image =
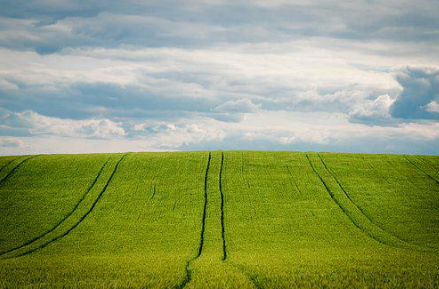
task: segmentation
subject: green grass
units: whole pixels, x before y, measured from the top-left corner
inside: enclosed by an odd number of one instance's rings
[[[294,288],[298,287],[329,288],[435,288],[439,287],[439,157],[313,153],[228,151],[221,152],[149,153],[0,157],[0,288],[92,288]]]

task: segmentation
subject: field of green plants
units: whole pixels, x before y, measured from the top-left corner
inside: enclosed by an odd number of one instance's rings
[[[74,155],[48,155],[0,157],[0,288],[267,288],[365,288],[439,288],[439,157],[428,156],[379,155],[280,152],[216,151],[212,152],[145,153]]]

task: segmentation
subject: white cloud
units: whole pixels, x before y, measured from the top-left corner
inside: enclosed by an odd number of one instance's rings
[[[259,104],[254,104],[250,99],[246,98],[242,99],[228,101],[214,108],[214,111],[223,112],[230,112],[245,113],[254,112],[258,111],[261,107],[261,105]]]
[[[393,121],[390,114],[390,106],[394,103],[394,99],[388,95],[381,95],[375,99],[370,101],[365,102],[364,105],[357,107],[349,113],[350,120],[354,122],[360,122],[373,125],[385,125],[392,124]]]
[[[426,107],[425,106],[426,111],[434,113],[439,113],[439,102],[435,101],[430,102]]]
[[[0,130],[14,130],[18,132],[21,131],[28,135],[53,135],[69,137],[102,138],[117,137],[121,137],[125,135],[125,131],[119,124],[106,119],[77,120],[67,119],[62,119],[51,117],[42,116],[32,111],[25,111],[19,113],[5,112],[0,120]]]

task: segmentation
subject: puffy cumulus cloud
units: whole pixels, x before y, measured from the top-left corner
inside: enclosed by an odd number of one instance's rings
[[[439,113],[439,103],[435,101],[430,102],[426,107],[425,107],[428,112],[437,113]]]
[[[254,112],[260,109],[262,105],[258,104],[254,104],[250,99],[246,98],[243,99],[233,100],[231,100],[226,102],[214,108],[214,111],[223,112],[238,112],[245,113]]]
[[[402,91],[390,108],[391,115],[396,118],[409,119],[439,119],[439,113],[434,110],[435,104],[439,99],[439,67],[423,68],[408,67],[407,69],[398,73],[396,77],[397,80],[402,87]]]
[[[351,122],[355,122],[364,123],[372,125],[388,125],[394,123],[394,120],[391,119],[390,110],[391,105],[394,103],[394,99],[388,95],[382,95],[374,99],[366,102],[362,105],[352,110],[349,114]]]
[[[270,150],[335,151],[364,152],[372,153],[406,152],[430,154],[438,153],[439,135],[439,124],[435,122],[421,123],[402,123],[396,126],[369,126],[359,123],[351,123],[347,115],[339,113],[268,111],[261,110],[250,114],[239,123],[222,122],[211,118],[200,116],[169,121],[170,120],[127,120],[116,124],[118,128],[114,130],[114,124],[104,121],[103,128],[95,128],[92,124],[100,127],[102,120],[88,120],[86,125],[85,120],[70,120],[67,131],[60,123],[56,126],[48,124],[42,125],[40,120],[33,126],[22,120],[23,116],[16,116],[20,121],[11,121],[5,126],[4,115],[0,127],[1,134],[5,135],[5,127],[11,128],[15,122],[15,132],[26,125],[25,133],[20,138],[25,140],[27,146],[19,148],[2,148],[1,153],[77,152],[132,151],[148,150],[152,151],[173,150],[232,149]],[[97,137],[90,128],[100,131],[101,137]],[[42,116],[33,116],[34,121]],[[81,146],[72,145],[80,142]]]
[[[251,100],[247,98],[242,98],[244,99],[231,100],[221,104],[213,108],[213,113],[209,114],[209,116],[217,120],[228,122],[238,122],[242,121],[247,113],[252,113],[256,112],[261,109],[261,104],[254,104]]]
[[[215,141],[219,141],[225,136],[225,132],[213,125],[216,121],[209,118],[198,117],[193,119],[183,119],[172,121],[166,121],[152,120],[148,121],[127,119],[116,123],[107,119],[89,119],[85,120],[63,119],[44,116],[32,111],[27,111],[16,113],[2,109],[0,112],[0,135],[9,136],[34,137],[41,137],[48,136],[89,139],[104,139],[113,140],[117,139],[134,140],[143,140],[147,147],[157,150],[162,149],[177,149],[182,146],[192,144],[198,142]]]
[[[27,111],[16,113],[3,110],[2,109],[0,119],[0,134],[5,135],[19,135],[24,136],[47,135],[53,135],[71,137],[99,138],[120,137],[125,135],[124,129],[118,124],[107,119],[76,120],[55,118],[41,115],[32,111]]]
[[[138,122],[134,124],[128,124],[126,129],[129,139],[140,139],[144,140],[148,147],[153,147],[156,149],[169,149],[173,150],[178,149],[184,146],[189,146],[198,143],[202,143],[214,141],[220,142],[226,135],[225,131],[215,125],[215,121],[210,119],[197,118],[193,119],[182,119],[171,122],[169,121],[158,121]]]
[[[219,126],[227,135],[220,141],[195,143],[181,147],[180,149],[200,150],[205,149],[240,149],[263,150],[287,150],[310,151],[336,151],[374,153],[411,153],[438,154],[439,140],[439,123],[404,123],[393,126],[371,126],[360,123],[351,123],[348,116],[344,114],[324,113],[306,113],[282,111],[273,112],[261,111],[254,114],[250,114],[238,125],[230,125],[223,123]],[[213,125],[218,128],[218,123]]]
[[[354,102],[354,107],[349,111],[350,121],[372,125],[401,125],[401,123],[413,122],[417,122],[425,120],[439,120],[439,68],[435,67],[409,67],[402,69],[398,69],[395,73],[395,78],[401,87],[401,91],[393,96],[387,94],[374,97],[367,95],[360,101]]]

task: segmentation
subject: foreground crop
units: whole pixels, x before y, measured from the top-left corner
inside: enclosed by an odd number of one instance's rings
[[[439,158],[421,156],[367,155],[231,151],[226,152],[172,153],[147,153],[0,157],[0,287],[64,287],[87,288],[93,287],[150,288],[203,288],[380,287],[439,287]]]

